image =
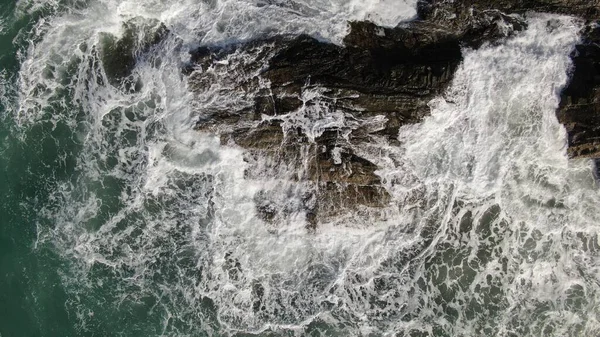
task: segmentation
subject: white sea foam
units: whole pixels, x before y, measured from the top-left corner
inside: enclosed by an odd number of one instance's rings
[[[148,1],[102,1],[64,10],[37,23],[22,62],[19,85],[19,121],[24,129],[42,123],[65,124],[77,131],[76,174],[58,184],[42,214],[53,226],[40,227],[40,243],[50,243],[69,264],[63,278],[69,297],[66,308],[77,312],[84,332],[107,305],[126,316],[128,305],[155,302],[147,316],[149,325],[158,324],[162,335],[231,334],[236,332],[291,331],[301,335],[312,329],[336,329],[343,335],[392,334],[418,331],[459,336],[486,335],[589,335],[600,330],[600,266],[598,194],[588,161],[568,161],[565,152],[565,132],[554,117],[559,91],[566,82],[570,52],[577,41],[578,23],[569,17],[531,16],[528,30],[499,45],[468,51],[446,96],[431,102],[432,114],[421,123],[400,129],[401,147],[379,144],[356,149],[382,167],[379,172],[394,202],[382,218],[367,224],[352,214],[334,223],[323,224],[315,234],[307,234],[302,211],[274,227],[256,216],[255,194],[267,186],[294,210],[295,187],[268,176],[247,178],[241,149],[221,145],[217,136],[192,131],[194,121],[216,106],[244,106],[248,99],[232,91],[227,82],[236,63],[249,55],[237,55],[213,71],[223,86],[192,95],[180,70],[189,49],[198,44],[224,43],[277,33],[309,33],[340,44],[350,19],[369,19],[388,26],[414,16],[415,1],[317,1]],[[120,35],[123,22],[137,16],[163,21],[172,33],[149,55],[140,55],[134,74],[143,83],[142,90],[130,94],[111,86],[93,50],[104,31]],[[340,113],[319,105],[287,115],[285,122],[316,137],[326,124],[352,128]],[[22,8],[36,8],[43,2],[27,2]],[[87,296],[95,291],[104,294],[102,299]]]

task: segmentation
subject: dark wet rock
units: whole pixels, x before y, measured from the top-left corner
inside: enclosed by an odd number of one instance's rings
[[[150,48],[162,41],[169,32],[165,25],[157,20],[149,20],[137,17],[127,21],[123,25],[123,35],[119,38],[109,33],[101,33],[100,40],[100,56],[107,76],[111,84],[117,86],[130,76],[136,64],[136,58],[141,54],[148,52]]]
[[[460,44],[458,40],[441,41],[437,44],[422,46],[416,44],[412,47],[403,45],[393,49],[366,49],[350,47],[342,47],[321,42],[306,36],[302,36],[290,42],[270,60],[268,69],[263,73],[264,77],[270,80],[272,86],[288,86],[298,90],[304,85],[320,86],[333,89],[355,90],[364,95],[381,94],[381,95],[400,94],[415,96],[427,96],[437,92],[445,86],[451,78],[453,70],[461,60]],[[342,94],[339,98],[346,96]]]
[[[559,121],[564,124],[568,134],[569,147],[568,152],[571,157],[583,157],[600,158],[600,28],[595,23],[587,26],[582,33],[582,43],[577,46],[572,56],[573,64],[573,72],[569,83],[562,93],[560,105],[557,114]]]
[[[429,113],[428,102],[446,89],[462,59],[461,48],[466,47],[477,48],[483,44],[503,38],[526,26],[520,17],[505,15],[497,11],[467,13],[450,24],[436,16],[429,20],[419,20],[393,28],[380,27],[370,22],[349,22],[350,30],[342,46],[318,40],[309,36],[281,36],[226,46],[202,46],[191,53],[191,63],[184,71],[189,77],[190,87],[204,103],[210,102],[211,108],[205,106],[196,128],[219,133],[223,144],[234,144],[247,150],[245,159],[249,164],[246,174],[247,179],[262,179],[269,177],[291,181],[304,186],[304,195],[300,197],[300,205],[286,203],[271,193],[258,193],[256,199],[257,209],[265,221],[276,222],[287,213],[305,211],[309,228],[314,229],[317,223],[346,210],[361,207],[376,209],[389,205],[390,197],[376,172],[378,168],[359,148],[372,142],[397,143],[398,130],[402,125],[418,122]],[[220,88],[234,95],[246,104],[232,105],[211,102],[209,93]],[[332,125],[310,129],[321,120],[334,120]]]
[[[588,20],[598,17],[598,1],[578,0],[455,0],[429,0],[418,2],[419,19],[392,28],[380,27],[370,22],[351,22],[343,45],[337,45],[306,36],[280,36],[223,46],[203,46],[191,52],[191,63],[183,70],[189,77],[190,87],[202,104],[202,111],[196,125],[198,129],[219,133],[223,144],[235,145],[246,149],[247,178],[283,180],[302,186],[303,193],[294,204],[276,195],[294,193],[293,188],[281,187],[256,193],[257,209],[265,221],[276,223],[289,214],[304,211],[310,230],[318,224],[351,208],[378,209],[389,205],[391,197],[383,186],[373,159],[364,149],[370,144],[395,144],[400,126],[421,121],[430,111],[428,102],[445,91],[462,59],[462,48],[478,48],[487,43],[495,43],[527,27],[522,15],[531,10],[578,15]],[[574,156],[598,156],[600,152],[600,119],[597,113],[598,58],[600,54],[597,29],[590,26],[585,34],[586,38],[573,57],[575,64],[573,79],[565,90],[558,116],[569,132],[570,153]],[[232,96],[232,102],[215,102],[211,99],[224,93]]]
[[[483,12],[493,10],[508,14],[514,13],[521,14],[528,12],[539,12],[563,14],[576,16],[590,20],[597,19],[600,14],[600,1],[596,0],[456,0],[452,1],[446,0],[420,0],[418,6],[419,16],[426,20],[441,20],[448,23],[447,18],[457,18],[459,19],[470,12]]]
[[[448,55],[431,54],[434,50],[438,53],[446,42],[450,48],[454,48],[454,43],[458,40],[461,46],[477,48],[486,43],[492,43],[511,35],[526,28],[526,24],[520,15],[508,15],[496,10],[477,11],[470,8],[464,8],[462,6],[457,8],[439,9],[431,13],[421,13],[421,18],[415,21],[403,24],[395,28],[387,28],[379,27],[369,22],[351,22],[351,33],[344,39],[345,45],[371,49],[392,50],[399,50],[401,55],[412,55],[421,59],[425,62],[429,60],[435,61]]]
[[[223,144],[226,144],[228,139],[232,139],[234,143],[244,148],[249,149],[268,151],[273,151],[283,146],[284,134],[279,123],[275,122],[265,122],[256,126],[243,128],[237,128],[230,134],[225,133],[221,135]]]
[[[497,18],[502,17],[505,22],[514,25],[511,21],[511,16],[502,13],[514,13],[521,14],[530,11],[565,14],[577,16],[588,21],[582,33],[582,40],[572,55],[573,67],[570,81],[562,93],[560,105],[557,114],[558,119],[566,128],[568,135],[568,153],[570,157],[600,158],[600,29],[598,25],[600,17],[600,0],[464,0],[460,1],[428,0],[419,2],[419,15],[425,20],[433,22],[441,22],[450,24],[453,30],[463,30],[464,23],[471,20],[472,13],[492,13]],[[466,35],[487,39],[489,29],[474,28],[478,25],[471,25]],[[498,27],[504,27],[501,23]]]

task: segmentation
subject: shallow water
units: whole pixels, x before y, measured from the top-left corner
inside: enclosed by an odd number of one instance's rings
[[[393,200],[390,206],[374,215],[363,209],[320,225],[315,233],[307,233],[305,215],[300,208],[279,224],[266,224],[256,213],[256,194],[263,190],[283,191],[280,202],[293,210],[301,187],[267,176],[246,177],[242,149],[221,145],[217,135],[193,131],[194,123],[216,107],[244,107],[249,100],[227,86],[235,72],[237,63],[251,61],[253,55],[233,55],[225,71],[213,70],[220,86],[192,93],[181,70],[189,58],[189,50],[201,45],[224,44],[268,35],[305,33],[340,44],[350,19],[370,19],[387,26],[415,17],[415,1],[210,1],[109,1],[23,1],[3,4],[0,25],[1,101],[2,113],[0,159],[1,222],[0,227],[0,332],[2,336],[70,336],[105,335],[144,336],[306,336],[593,336],[600,333],[600,213],[595,208],[600,199],[590,160],[567,160],[565,130],[554,117],[560,91],[568,79],[571,51],[577,42],[580,22],[570,17],[530,14],[529,29],[497,45],[463,51],[464,59],[447,94],[430,102],[432,115],[419,124],[403,127],[399,133],[400,145],[374,144],[355,149],[381,167],[378,172]],[[162,21],[171,33],[148,52],[140,53],[132,75],[138,91],[113,86],[98,55],[108,34],[124,36],[123,23],[133,20],[144,25]],[[288,115],[285,122],[318,135],[326,125],[348,123],[340,113],[317,104],[319,110]],[[143,40],[143,30],[133,30],[135,37]]]

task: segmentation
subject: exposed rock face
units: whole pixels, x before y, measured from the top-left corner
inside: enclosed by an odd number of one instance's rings
[[[562,93],[560,106],[557,112],[557,116],[560,122],[565,125],[568,135],[568,152],[571,157],[579,157],[600,158],[600,46],[600,28],[598,28],[598,19],[600,19],[600,0],[465,0],[459,1],[437,0],[420,1],[419,8],[420,17],[432,22],[444,22],[449,24],[455,29],[463,29],[464,23],[470,21],[471,13],[497,13],[494,15],[506,15],[498,13],[523,13],[529,11],[556,13],[574,15],[589,21],[582,32],[582,39],[572,56],[574,66],[571,81]],[[465,34],[482,37],[482,33],[476,29]]]
[[[477,12],[495,10],[504,13],[524,13],[530,11],[572,15],[580,17],[587,20],[593,20],[598,19],[600,12],[600,0],[422,0],[419,4],[419,15],[426,20],[438,20],[447,21],[447,18],[457,15],[460,21],[471,11]]]
[[[464,45],[475,48],[486,42],[497,40],[525,27],[519,16],[510,16],[495,12],[469,13],[469,18],[452,27],[440,20],[419,20],[393,28],[379,27],[369,22],[350,22],[350,31],[342,46],[320,41],[308,36],[270,38],[226,47],[203,47],[191,53],[193,66],[185,71],[190,74],[190,86],[198,95],[224,85],[248,103],[235,106],[218,106],[204,112],[197,124],[197,128],[219,132],[223,144],[235,144],[246,149],[246,161],[251,164],[246,173],[248,178],[267,177],[295,182],[305,188],[298,205],[285,204],[271,193],[257,193],[257,207],[265,220],[275,220],[288,213],[304,209],[310,227],[349,208],[377,209],[388,205],[390,197],[381,184],[376,165],[365,156],[364,146],[373,143],[395,143],[400,125],[418,122],[429,113],[428,101],[445,91],[462,59],[461,49]]]
[[[578,45],[572,56],[574,69],[570,83],[563,91],[559,108],[557,114],[558,119],[567,129],[569,146],[568,152],[571,157],[581,157],[600,158],[600,28],[595,24],[589,24],[582,33],[582,44]]]
[[[375,209],[387,206],[390,198],[376,172],[378,167],[365,154],[365,144],[395,144],[400,125],[418,122],[429,113],[428,101],[445,90],[462,59],[461,48],[478,48],[484,43],[492,43],[527,27],[520,14],[537,11],[577,15],[588,20],[598,19],[600,11],[600,0],[428,0],[418,2],[419,19],[393,28],[383,28],[369,22],[352,22],[342,47],[306,36],[271,38],[222,47],[204,47],[192,52],[192,65],[186,69],[191,87],[205,103],[211,99],[208,93],[221,87],[240,98],[236,104],[211,103],[198,120],[197,128],[220,133],[223,144],[234,144],[246,149],[246,161],[250,164],[246,174],[248,178],[271,177],[276,180],[291,181],[304,188],[297,204],[285,202],[266,190],[258,193],[256,198],[259,212],[266,221],[275,221],[286,214],[304,210],[311,228],[331,215],[336,215],[348,208],[361,207]],[[590,22],[584,32],[584,39],[573,56],[574,70],[573,79],[564,91],[557,117],[568,129],[571,157],[600,157],[600,117],[598,113],[599,85],[600,29]]]

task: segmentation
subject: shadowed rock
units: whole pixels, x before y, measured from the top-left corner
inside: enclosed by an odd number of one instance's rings
[[[398,128],[408,123],[416,123],[429,113],[428,102],[447,88],[456,69],[462,60],[461,48],[465,46],[475,48],[486,42],[497,40],[525,27],[520,18],[494,13],[474,13],[471,20],[451,29],[439,20],[411,22],[394,28],[384,28],[369,22],[350,22],[350,31],[344,40],[344,46],[335,45],[304,35],[295,37],[283,36],[225,46],[206,46],[193,51],[191,57],[192,65],[184,70],[189,76],[190,87],[212,108],[205,107],[196,128],[221,133],[222,144],[235,144],[247,149],[245,160],[250,164],[246,174],[247,179],[284,179],[305,186],[299,206],[285,204],[270,193],[260,193],[256,205],[265,220],[275,221],[286,214],[304,210],[310,228],[332,216],[360,206],[374,209],[387,206],[391,198],[375,171],[379,168],[357,150],[363,145],[373,142],[397,142]],[[233,106],[210,101],[210,92],[220,88],[234,95],[247,104]],[[497,29],[500,22],[505,29]]]
[[[582,33],[582,43],[577,46],[572,56],[573,62],[573,74],[569,84],[563,91],[559,108],[557,114],[559,121],[564,124],[568,134],[568,141],[569,145],[568,152],[571,157],[581,157],[600,158],[600,37],[600,28],[595,25],[588,25]]]
[[[565,14],[577,16],[588,21],[582,33],[582,41],[571,56],[573,61],[573,68],[570,81],[562,93],[560,105],[557,114],[558,119],[566,128],[568,135],[568,153],[570,157],[577,157],[600,158],[600,40],[600,31],[597,20],[600,19],[600,0],[467,0],[457,1],[429,0],[419,2],[419,13],[422,18],[431,22],[441,22],[451,25],[453,29],[464,30],[464,23],[469,21],[468,17],[474,12],[493,13],[506,17],[506,13],[523,13],[530,11]],[[466,28],[471,31],[465,34],[485,39],[486,34],[479,29]]]
[[[109,80],[112,85],[117,86],[130,76],[136,64],[136,59],[138,55],[147,52],[153,46],[157,44],[164,39],[168,32],[166,26],[157,20],[147,20],[140,17],[136,17],[123,23],[123,35],[119,38],[109,33],[101,33],[100,38],[100,57],[102,61],[104,69]]]
[[[309,36],[280,36],[226,46],[204,46],[192,52],[190,65],[185,69],[192,90],[204,104],[196,128],[219,133],[223,144],[234,144],[246,149],[245,159],[249,164],[246,174],[248,179],[263,179],[284,180],[302,186],[297,205],[277,198],[277,193],[294,193],[292,188],[279,187],[257,193],[257,209],[265,220],[275,222],[293,212],[305,212],[310,228],[315,229],[317,223],[356,207],[375,209],[387,206],[391,198],[376,173],[378,168],[364,151],[366,145],[373,143],[396,144],[399,127],[418,122],[429,113],[428,102],[445,91],[462,59],[461,48],[478,48],[486,43],[494,43],[527,27],[521,15],[529,10],[578,15],[586,19],[595,19],[598,14],[598,1],[576,0],[480,0],[448,1],[430,0],[418,2],[419,19],[393,28],[380,27],[370,22],[350,22],[350,31],[341,46],[318,40]],[[588,28],[585,39],[573,56],[575,65],[573,79],[564,92],[558,116],[569,132],[570,155],[575,156],[600,156],[600,119],[597,112],[598,60],[599,54],[597,28]],[[230,94],[234,102],[212,102],[213,92]]]

